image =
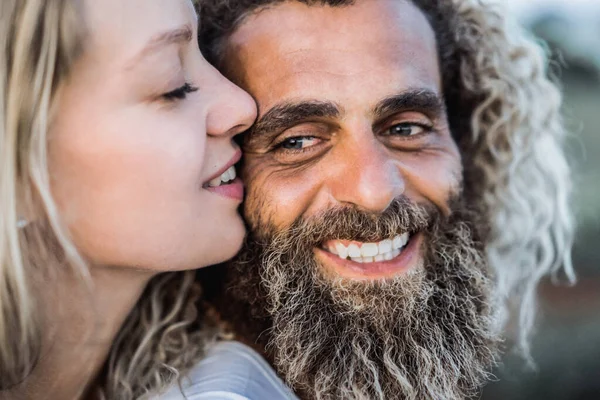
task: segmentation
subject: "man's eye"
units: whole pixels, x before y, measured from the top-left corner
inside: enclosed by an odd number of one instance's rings
[[[419,124],[413,123],[402,123],[391,126],[388,130],[387,133],[391,136],[409,137],[418,135],[430,131],[431,127]]]
[[[302,150],[313,146],[317,144],[318,139],[314,137],[293,137],[287,139],[280,143],[277,147],[287,150]]]
[[[169,101],[181,100],[185,100],[188,94],[195,92],[199,89],[188,83],[185,83],[185,85],[170,92],[166,93],[162,95],[163,98]]]

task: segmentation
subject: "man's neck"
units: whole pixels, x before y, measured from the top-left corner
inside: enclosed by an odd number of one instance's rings
[[[78,277],[70,276],[59,279],[55,283],[39,287],[39,294],[43,300],[43,314],[46,319],[42,332],[42,351],[40,358],[31,375],[22,386],[15,391],[14,399],[27,398],[80,399],[88,397],[108,356],[112,345],[123,323],[141,295],[152,275],[144,272],[112,268],[94,267],[92,271],[92,287],[88,288]]]

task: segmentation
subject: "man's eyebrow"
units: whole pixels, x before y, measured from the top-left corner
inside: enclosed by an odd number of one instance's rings
[[[373,108],[372,113],[376,119],[380,119],[395,113],[406,111],[413,111],[422,113],[432,118],[437,118],[444,114],[445,110],[445,104],[441,95],[429,89],[411,89],[389,97],[381,101]]]
[[[158,48],[174,44],[189,43],[193,38],[194,34],[191,25],[184,25],[184,26],[171,30],[166,31],[153,36],[139,53],[131,59],[131,61],[127,64],[129,69],[133,67]]]
[[[257,121],[248,134],[248,141],[253,142],[256,140],[268,140],[267,136],[272,136],[271,134],[278,133],[304,121],[317,118],[326,118],[330,119],[337,118],[342,114],[342,110],[340,106],[335,103],[327,101],[309,100],[303,101],[281,103],[274,106],[270,109],[261,117]]]

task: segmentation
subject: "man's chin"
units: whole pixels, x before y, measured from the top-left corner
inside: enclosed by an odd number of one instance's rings
[[[316,261],[323,269],[323,275],[327,278],[335,280],[336,279],[355,281],[364,281],[387,280],[395,278],[421,267],[423,264],[423,248],[424,234],[421,232],[410,236],[407,243],[399,249],[393,249],[391,252],[392,257],[385,257],[390,259],[377,260],[373,257],[350,258],[350,257],[342,258],[332,247],[329,251],[323,248],[314,248]]]
[[[234,331],[248,342],[259,343],[279,373],[293,389],[306,398],[429,398],[462,399],[472,396],[485,379],[489,367],[494,361],[497,338],[493,330],[492,283],[476,221],[478,216],[458,200],[449,218],[444,218],[433,209],[429,210],[401,199],[381,215],[375,216],[353,209],[338,210],[311,221],[299,221],[286,232],[277,232],[267,225],[253,231],[229,273],[229,288],[219,302],[222,315],[226,315]],[[360,247],[361,255],[372,257],[374,240],[387,239],[377,243],[380,254],[389,252],[389,240],[392,240],[392,252],[401,248],[401,252],[393,258],[364,263],[344,259],[333,252],[332,247],[342,254],[359,241],[335,240],[330,238],[357,238],[372,246]],[[396,232],[420,232],[407,238]],[[357,255],[357,249],[352,247],[352,254]],[[401,239],[401,247],[393,242]]]

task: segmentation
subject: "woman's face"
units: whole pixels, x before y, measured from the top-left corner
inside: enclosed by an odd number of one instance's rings
[[[49,136],[49,163],[52,193],[77,246],[91,264],[148,269],[157,271],[190,269],[221,262],[233,256],[240,247],[245,231],[237,209],[241,201],[241,182],[213,187],[221,182],[214,178],[229,176],[228,168],[239,160],[240,152],[231,139],[252,124],[256,115],[255,104],[251,97],[221,76],[201,55],[196,38],[196,16],[190,0],[86,0],[84,14],[87,31],[83,54],[75,64],[69,79],[61,92]]]

